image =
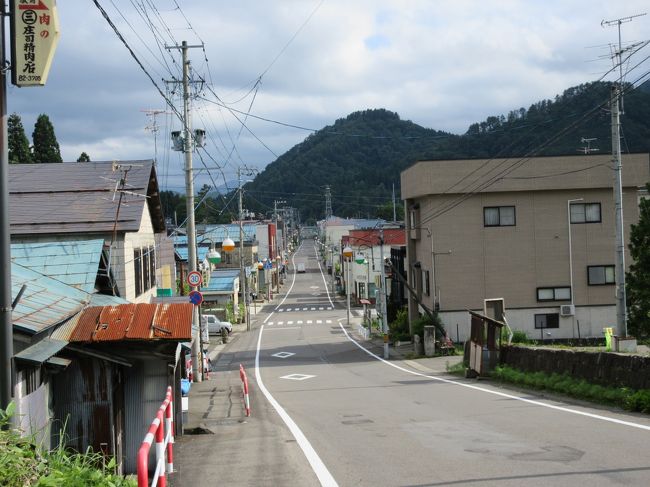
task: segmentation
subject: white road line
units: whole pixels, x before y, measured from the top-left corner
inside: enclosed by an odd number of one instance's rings
[[[255,376],[259,389],[265,396],[269,402],[276,410],[291,432],[305,455],[322,486],[331,487],[339,486],[336,481],[298,426],[288,414],[270,393],[265,386],[262,380],[259,368],[259,360],[262,336],[264,328],[263,324],[260,329],[255,360]]]
[[[311,311],[315,311],[317,309],[315,307],[311,307],[310,309]]]
[[[302,320],[298,320],[297,323],[298,324],[303,324],[303,321]]]
[[[307,320],[307,324],[311,324],[314,322],[311,320]]]
[[[292,325],[295,323],[292,321],[288,321],[287,323],[288,325]]]
[[[307,307],[303,307],[302,309],[303,311],[307,311],[309,309]]]
[[[330,319],[326,320],[326,324],[331,324],[332,322],[332,320],[328,320]]]
[[[586,412],[573,409],[566,407],[549,404],[543,402],[488,389],[481,387],[435,376],[413,371],[402,367],[386,360],[382,358],[365,348],[354,339],[350,335],[343,325],[344,324],[338,323],[348,339],[358,347],[369,355],[384,363],[401,371],[417,376],[422,377],[441,382],[495,395],[502,397],[519,401],[534,405],[548,408],[559,411],[578,415],[604,421],[650,431],[650,426]]]
[[[282,321],[280,321],[276,323],[279,325],[283,325],[285,323]]]
[[[316,320],[317,325],[318,324],[322,324],[322,320]]]
[[[320,311],[324,310],[324,307],[320,307],[318,308]]]

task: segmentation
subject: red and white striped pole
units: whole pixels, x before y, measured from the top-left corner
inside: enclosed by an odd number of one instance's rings
[[[169,436],[167,443],[167,461],[166,470],[168,474],[173,473],[173,455],[174,433],[173,408],[173,401],[172,390],[171,386],[168,386],[167,391],[167,397],[168,403],[166,409],[166,415],[165,422],[167,435]]]
[[[243,391],[244,405],[247,418],[250,416],[250,407],[249,390],[247,377],[246,373],[242,364],[240,364],[240,377],[242,381],[243,385]]]

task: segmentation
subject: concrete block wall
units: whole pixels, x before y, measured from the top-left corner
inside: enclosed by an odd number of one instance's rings
[[[637,355],[612,353],[608,352],[592,352],[555,349],[544,349],[514,346],[502,347],[500,358],[500,363],[526,372],[566,373],[577,379],[583,379],[591,383],[620,387],[629,387],[633,389],[650,389],[650,357]]]

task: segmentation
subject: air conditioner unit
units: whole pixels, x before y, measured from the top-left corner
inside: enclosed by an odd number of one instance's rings
[[[563,317],[571,316],[575,315],[575,305],[571,304],[572,305],[561,305],[560,308],[560,316],[565,316]]]

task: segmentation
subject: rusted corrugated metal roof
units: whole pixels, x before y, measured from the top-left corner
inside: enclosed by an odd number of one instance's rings
[[[159,232],[165,229],[161,207],[155,170],[151,160],[143,161],[131,161],[119,163],[130,167],[125,186],[129,192],[123,194],[118,217],[117,210],[120,198],[113,197],[123,173],[110,162],[38,164],[12,164],[9,170],[10,210],[11,234],[16,235],[77,233],[103,233],[112,231],[113,225],[117,222],[117,232],[135,231],[139,229],[146,201],[155,231]]]
[[[191,303],[176,303],[172,304],[127,304],[114,306],[90,307],[83,310],[74,329],[70,330],[69,342],[103,342],[133,340],[155,340],[166,339],[174,341],[185,341],[191,339],[192,316],[193,309]]]

